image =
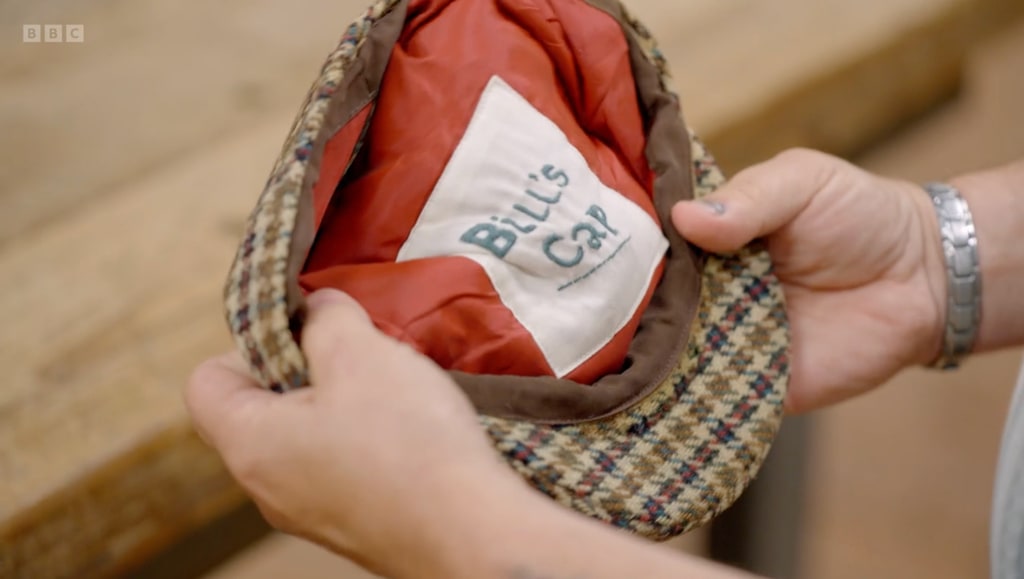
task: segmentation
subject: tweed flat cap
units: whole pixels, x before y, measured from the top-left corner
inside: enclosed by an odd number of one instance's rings
[[[664,540],[705,522],[731,504],[756,474],[778,429],[788,376],[788,335],[782,293],[765,249],[756,243],[730,256],[706,255],[684,242],[670,223],[674,203],[707,195],[724,181],[713,159],[683,121],[679,100],[667,87],[667,65],[647,30],[615,0],[380,0],[348,28],[314,83],[257,203],[227,281],[225,296],[229,328],[262,385],[280,392],[307,385],[307,367],[298,343],[308,293],[323,287],[341,288],[361,303],[379,329],[419,350],[447,369],[478,410],[497,451],[536,488],[577,511],[648,537]]]

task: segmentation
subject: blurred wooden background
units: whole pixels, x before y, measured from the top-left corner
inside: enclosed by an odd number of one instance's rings
[[[222,320],[218,291],[240,230],[309,83],[344,26],[362,9],[363,0],[311,1],[229,0],[220,3],[99,0],[92,2],[10,0],[0,4],[0,363],[7,373],[0,395],[0,577],[125,576],[245,504],[218,462],[192,434],[180,402],[180,388],[191,367],[205,356],[230,346]],[[1010,23],[1023,7],[1019,0],[795,0],[767,3],[750,0],[631,1],[632,8],[655,31],[673,67],[688,119],[730,170],[789,146],[806,144],[853,156],[872,169],[921,181],[1024,156],[1024,28]],[[985,575],[988,503],[1000,424],[1019,355],[1007,353],[979,358],[956,376],[909,373],[874,395],[823,413],[814,420],[798,558],[807,577],[979,577]],[[218,572],[221,577],[272,577],[274,569],[305,569],[297,577],[340,576],[344,563],[277,536]],[[78,44],[22,44],[22,24],[85,24],[85,42]]]

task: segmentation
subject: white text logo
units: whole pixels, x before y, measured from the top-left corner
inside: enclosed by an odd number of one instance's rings
[[[85,28],[84,24],[25,24],[23,27],[23,43],[80,43],[84,42],[85,36]]]

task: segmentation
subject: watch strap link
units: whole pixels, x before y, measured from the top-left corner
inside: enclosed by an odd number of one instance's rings
[[[971,352],[976,338],[981,312],[981,276],[977,245],[977,238],[972,216],[967,203],[956,188],[944,183],[927,183],[923,186],[931,197],[938,219],[946,266],[948,294],[945,326],[941,354],[931,366],[943,369],[957,368],[961,360]]]

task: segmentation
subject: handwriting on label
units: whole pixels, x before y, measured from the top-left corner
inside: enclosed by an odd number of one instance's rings
[[[551,165],[543,165],[539,174],[533,173],[528,175],[530,182],[523,192],[524,196],[521,202],[513,204],[511,215],[503,217],[491,216],[491,221],[474,225],[461,236],[460,241],[485,249],[500,259],[504,259],[522,236],[529,236],[535,232],[539,223],[546,223],[553,208],[561,201],[564,190],[570,183],[570,178],[564,171]],[[588,250],[599,251],[608,236],[618,236],[619,232],[609,224],[606,212],[598,205],[592,204],[568,232],[547,234],[541,243],[542,252],[553,263],[564,268],[571,268],[582,262]]]

